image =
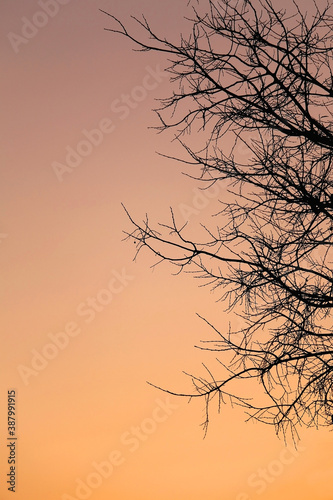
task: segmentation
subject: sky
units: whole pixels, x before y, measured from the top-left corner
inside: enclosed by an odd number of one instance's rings
[[[230,321],[217,297],[187,275],[174,276],[166,263],[152,269],[152,256],[143,253],[134,263],[134,243],[122,241],[130,225],[121,204],[140,220],[149,212],[153,221],[169,221],[170,205],[179,219],[186,221],[185,207],[191,207],[190,220],[195,225],[215,211],[219,197],[226,195],[221,185],[218,192],[198,202],[198,184],[182,174],[182,166],[156,153],[173,153],[170,136],[156,133],[157,120],[152,110],[170,89],[164,61],[160,55],[134,52],[130,42],[103,29],[113,22],[98,9],[105,10],[131,24],[130,16],[145,14],[156,30],[177,40],[184,24],[188,1],[123,0],[50,0],[5,2],[1,4],[2,110],[1,212],[0,227],[1,302],[0,455],[0,499],[13,498],[8,481],[10,452],[15,448],[15,499],[20,500],[69,500],[90,498],[94,500],[198,500],[240,500],[293,498],[330,500],[333,475],[331,456],[333,434],[326,429],[303,429],[297,450],[277,438],[273,428],[247,420],[241,409],[224,406],[219,414],[213,410],[207,436],[203,439],[204,402],[172,397],[148,385],[147,381],[178,392],[189,386],[184,372],[199,373],[202,361],[213,361],[193,348],[212,334],[195,313],[214,319],[221,328]],[[7,392],[15,391],[16,447],[7,436]]]

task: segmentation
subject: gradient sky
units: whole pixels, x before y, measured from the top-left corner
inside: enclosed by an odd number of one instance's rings
[[[299,452],[289,452],[271,427],[246,422],[242,411],[223,406],[220,416],[212,411],[208,436],[202,439],[203,402],[188,403],[185,399],[169,398],[146,384],[147,380],[171,389],[181,390],[189,384],[182,370],[198,373],[203,356],[192,347],[211,333],[195,315],[195,311],[215,320],[221,328],[229,322],[222,306],[207,288],[199,288],[190,276],[173,276],[167,264],[151,269],[152,258],[144,253],[135,264],[133,243],[124,243],[122,231],[130,228],[120,202],[141,219],[148,211],[154,220],[168,221],[170,205],[181,219],[183,204],[192,205],[196,183],[182,175],[180,165],[157,155],[156,151],[171,153],[169,137],[147,128],[158,123],[153,113],[154,99],[168,95],[168,79],[160,73],[165,61],[158,55],[132,52],[130,42],[103,30],[112,21],[98,11],[103,8],[125,20],[131,15],[145,13],[155,29],[177,39],[188,1],[123,0],[75,0],[63,1],[53,16],[40,16],[42,1],[4,1],[1,6],[2,106],[2,183],[0,234],[2,333],[0,396],[0,499],[13,498],[7,490],[6,405],[7,390],[17,390],[17,500],[65,500],[84,497],[94,500],[195,500],[199,499],[222,500],[277,499],[331,500],[333,472],[331,458],[333,435],[326,430],[302,430]],[[96,127],[103,127],[103,134],[94,135],[95,144],[86,154],[70,172],[59,173],[59,165]],[[195,224],[215,210],[217,197],[191,219]],[[138,97],[132,108],[119,109],[119,102],[126,93]],[[62,349],[52,347],[55,338],[68,344]],[[31,19],[45,25],[31,33]],[[95,473],[100,466],[107,478]],[[44,351],[52,359],[40,360]],[[266,479],[258,480],[260,474],[268,474]],[[142,94],[143,83],[148,90]]]

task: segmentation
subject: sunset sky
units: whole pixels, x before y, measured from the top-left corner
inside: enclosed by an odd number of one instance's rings
[[[0,7],[2,72],[2,162],[0,238],[2,329],[0,396],[0,499],[14,498],[8,489],[7,390],[16,390],[17,458],[16,500],[69,500],[90,498],[94,500],[276,500],[281,499],[332,500],[332,454],[333,434],[326,429],[302,429],[298,451],[277,438],[272,427],[247,421],[242,410],[223,406],[220,415],[213,408],[207,437],[203,440],[204,401],[193,402],[168,396],[148,385],[147,381],[178,392],[190,386],[183,372],[200,373],[202,360],[214,366],[214,358],[195,349],[194,345],[211,338],[211,332],[195,313],[202,314],[223,329],[230,321],[216,295],[188,275],[174,276],[166,263],[152,269],[153,257],[145,252],[134,262],[134,243],[122,241],[130,226],[121,204],[140,220],[149,212],[153,221],[169,222],[170,205],[179,219],[184,221],[184,206],[194,207],[198,194],[196,182],[181,174],[184,167],[156,153],[173,154],[170,135],[156,134],[155,99],[168,95],[170,89],[162,55],[132,52],[133,45],[125,39],[103,30],[113,22],[98,10],[104,9],[132,25],[129,16],[145,14],[156,31],[177,40],[184,26],[183,16],[188,13],[187,0],[122,0],[19,0],[3,1]],[[219,196],[225,196],[223,184],[219,192],[191,214],[190,220],[195,226],[215,211]]]

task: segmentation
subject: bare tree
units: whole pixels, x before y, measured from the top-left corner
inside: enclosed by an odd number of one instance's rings
[[[294,2],[289,13],[276,7],[279,3],[268,0],[206,1],[190,2],[189,36],[181,35],[178,43],[167,40],[153,31],[145,17],[135,19],[142,29],[142,37],[132,35],[124,24],[112,16],[114,24],[109,30],[129,38],[143,51],[156,51],[166,56],[172,91],[157,111],[161,123],[160,130],[173,130],[185,153],[183,160],[192,170],[192,175],[208,186],[227,178],[233,203],[220,202],[221,208],[214,218],[214,227],[205,226],[206,240],[194,241],[187,236],[188,224],[179,226],[173,214],[170,223],[151,228],[148,217],[140,223],[130,216],[132,230],[126,235],[137,243],[137,253],[147,247],[159,260],[168,261],[182,270],[194,272],[219,293],[219,298],[226,303],[228,310],[241,306],[243,326],[239,331],[221,331],[204,319],[213,329],[215,339],[198,347],[219,353],[221,373],[215,375],[206,367],[206,377],[192,377],[194,391],[186,396],[204,398],[206,411],[205,429],[208,425],[210,401],[216,396],[219,404],[229,401],[244,407],[250,418],[275,425],[277,433],[291,431],[294,436],[299,426],[331,425],[333,421],[333,335],[332,331],[333,289],[332,255],[333,245],[333,67],[332,60],[333,20],[329,4],[320,7],[314,2],[311,15],[305,12]],[[250,155],[245,163],[237,152],[237,146],[245,142],[245,131]],[[262,396],[252,397],[253,379],[262,387]]]

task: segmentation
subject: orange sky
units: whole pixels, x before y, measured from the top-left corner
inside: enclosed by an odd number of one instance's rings
[[[271,428],[245,422],[243,412],[224,407],[221,415],[213,414],[207,438],[202,440],[203,405],[167,397],[146,384],[148,380],[177,391],[188,383],[181,371],[198,372],[203,355],[192,346],[210,335],[194,312],[216,319],[221,327],[229,321],[207,288],[197,288],[190,276],[174,277],[166,264],[151,270],[152,259],[146,254],[133,264],[133,244],[122,242],[122,230],[129,227],[120,202],[140,218],[148,211],[155,220],[167,220],[170,204],[181,219],[185,205],[193,205],[196,183],[181,175],[180,165],[156,155],[155,151],[171,153],[168,138],[146,128],[157,123],[152,111],[154,99],[169,94],[161,56],[134,53],[128,42],[102,30],[111,22],[98,11],[99,7],[123,18],[144,12],[156,28],[171,36],[178,36],[187,1],[123,0],[80,0],[19,1],[2,3],[0,20],[2,37],[1,54],[5,69],[2,79],[2,184],[0,234],[2,333],[0,396],[0,499],[12,498],[6,484],[8,469],[7,458],[6,399],[8,390],[17,390],[17,500],[67,500],[71,499],[114,500],[225,500],[276,499],[332,500],[333,469],[330,461],[333,436],[330,432],[303,429],[299,452],[287,450]],[[214,211],[215,197],[198,213],[190,217],[194,222]],[[73,166],[63,170],[67,160]],[[33,19],[40,27],[30,27]]]

